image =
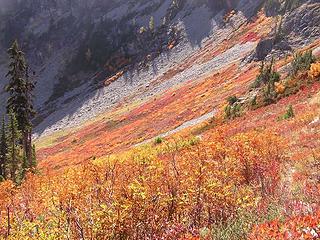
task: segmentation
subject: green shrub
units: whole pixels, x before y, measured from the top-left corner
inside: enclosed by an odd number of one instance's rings
[[[226,106],[225,111],[225,118],[228,119],[233,119],[237,117],[240,117],[241,115],[241,105],[240,103],[236,103],[232,105],[230,105],[230,104]]]
[[[236,117],[240,116],[241,106],[241,105],[239,102],[238,104],[239,100],[236,96],[231,96],[227,98],[227,100],[228,104],[225,109],[225,117],[228,119],[232,119]]]
[[[251,229],[252,228],[254,224],[258,224],[261,221],[259,216],[250,212],[246,213],[244,212],[242,213],[238,213],[236,217],[233,219],[228,220],[226,223],[217,223],[211,228],[212,238],[210,239],[229,240],[243,240],[247,239]]]
[[[264,210],[263,214],[253,211],[240,211],[233,217],[235,218],[230,219],[226,222],[216,223],[210,227],[211,231],[211,239],[224,240],[243,240],[247,239],[254,225],[263,223],[271,221],[276,219],[283,220],[282,207],[278,202],[271,201]]]
[[[284,115],[278,117],[277,119],[278,121],[292,119],[290,118],[294,118],[295,115],[294,112],[292,105],[289,105],[285,113],[286,114],[282,114]]]
[[[230,96],[230,98],[229,96],[227,100],[229,104],[229,105],[233,105],[235,103],[239,101],[239,99],[235,96]]]
[[[277,95],[276,90],[275,92],[275,87],[274,83],[276,82],[271,81],[266,85],[265,85],[263,94],[264,98],[264,103],[267,105],[274,103],[276,99]]]
[[[272,60],[271,63],[266,65],[263,61],[262,64],[261,63],[259,74],[256,78],[255,82],[251,85],[251,88],[258,88],[263,85],[270,83],[274,85],[274,83],[279,81],[280,79],[280,74],[274,70],[274,60]]]
[[[155,140],[156,145],[157,144],[161,144],[163,141],[164,140],[160,137],[157,137]]]
[[[258,87],[264,86],[263,90],[264,98],[264,103],[268,105],[274,102],[277,96],[277,94],[275,90],[275,83],[279,81],[280,79],[280,74],[274,70],[274,59],[272,59],[269,65],[262,62],[258,76],[257,76],[255,81],[251,86],[251,88],[260,88]]]
[[[257,96],[254,96],[251,100],[250,104],[252,108],[255,108],[257,105]]]
[[[311,50],[301,54],[303,53],[298,53],[294,55],[294,58],[291,64],[291,73],[293,76],[297,74],[300,71],[309,70],[312,63],[314,63],[316,60],[314,56],[313,57],[312,52]]]
[[[283,119],[289,119],[294,117],[294,113],[292,105],[289,105],[289,106],[286,112],[283,117]]]

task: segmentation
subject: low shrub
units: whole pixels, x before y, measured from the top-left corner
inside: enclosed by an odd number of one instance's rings
[[[241,105],[240,103],[236,103],[232,105],[228,104],[225,108],[225,118],[228,119],[233,119],[237,117],[240,117],[241,115]]]
[[[285,114],[283,116],[279,117],[278,116],[278,120],[285,120],[289,119],[294,118],[295,115],[294,112],[292,105],[289,105],[287,109]]]
[[[230,96],[230,98],[229,96],[227,100],[229,104],[229,105],[233,105],[235,103],[239,101],[239,99],[235,96]]]
[[[157,144],[161,144],[163,141],[164,140],[160,137],[157,137],[155,140],[156,145]]]
[[[320,78],[320,62],[315,63],[311,64],[310,69],[308,72],[308,76],[312,79],[315,80]]]

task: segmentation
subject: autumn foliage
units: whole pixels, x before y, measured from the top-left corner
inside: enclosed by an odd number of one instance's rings
[[[310,78],[315,79],[319,78],[320,76],[320,62],[315,63],[311,64],[311,65],[310,69],[308,73]]]
[[[130,105],[120,103],[114,110],[76,130],[50,139],[49,143],[43,141],[38,152],[41,172],[38,176],[29,174],[20,187],[8,181],[0,184],[0,239],[55,239],[168,239],[176,240],[221,239],[307,239],[319,233],[319,175],[316,169],[320,157],[316,154],[310,166],[306,163],[314,152],[320,152],[319,95],[320,85],[316,78],[312,80],[317,68],[312,65],[308,75],[307,70],[297,74],[292,85],[284,80],[275,86],[277,94],[283,94],[276,104],[247,109],[235,118],[227,119],[222,116],[224,103],[228,96],[243,96],[258,73],[258,66],[252,63],[244,71],[239,71],[239,64],[233,63],[223,69],[195,82],[189,82],[158,97]],[[167,72],[158,81],[165,82],[171,77],[196,63],[202,63],[240,42],[256,41],[268,33],[267,26],[271,26],[269,19],[259,17],[256,21],[242,27],[233,38],[217,46],[210,44],[203,47],[203,53],[191,58],[186,62]],[[139,147],[136,145],[214,110],[218,113],[210,122],[191,130],[199,137],[189,137],[190,129],[180,133],[181,138],[157,139]],[[288,118],[282,117],[290,105],[295,114]],[[276,68],[289,64],[284,60],[276,63]],[[287,92],[294,87],[295,91]]]
[[[8,216],[10,223],[10,232],[9,239],[127,239],[185,239],[189,236],[197,237],[203,228],[235,219],[239,210],[251,210],[267,195],[276,194],[280,178],[280,168],[285,158],[282,150],[284,142],[278,136],[264,132],[251,131],[226,140],[221,133],[211,137],[211,141],[195,143],[188,140],[173,140],[157,146],[152,145],[133,150],[123,155],[111,157],[96,163],[88,163],[76,169],[71,169],[62,174],[38,176],[29,175],[27,180],[18,189],[8,182],[1,185],[1,206],[3,217],[8,210],[9,215],[1,218],[1,231],[3,238],[8,231]]]

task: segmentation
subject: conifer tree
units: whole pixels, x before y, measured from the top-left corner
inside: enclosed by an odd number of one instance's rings
[[[13,45],[8,49],[8,53],[11,61],[9,66],[9,70],[7,74],[10,78],[9,83],[6,87],[6,90],[10,95],[7,101],[7,110],[8,112],[12,110],[16,117],[18,125],[18,129],[22,134],[22,142],[24,154],[27,159],[27,167],[31,167],[32,163],[32,142],[31,138],[32,130],[32,126],[31,119],[34,117],[35,113],[33,106],[32,97],[33,97],[32,92],[34,90],[35,84],[30,80],[29,75],[29,71],[28,66],[25,59],[24,54],[20,49],[17,41],[14,41]]]
[[[18,128],[18,123],[15,114],[11,109],[9,112],[8,127],[8,131],[7,129],[8,135],[7,139],[8,149],[8,163],[10,170],[10,176],[12,181],[18,184],[21,179],[20,176],[21,172],[22,174],[21,167],[22,167],[21,162],[21,158],[20,153],[21,151],[19,143],[21,138],[21,134]]]
[[[3,117],[2,123],[0,141],[0,180],[2,179],[6,179],[7,177],[8,158],[7,157],[8,152],[7,139],[6,133],[5,122],[4,118]]]

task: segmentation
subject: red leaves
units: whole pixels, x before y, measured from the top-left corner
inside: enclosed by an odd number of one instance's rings
[[[316,213],[304,216],[299,216],[286,219],[284,222],[277,220],[255,226],[252,231],[249,238],[250,240],[259,239],[282,239],[286,240],[293,239],[311,239],[311,240],[320,238],[320,211],[316,212]]]

